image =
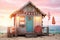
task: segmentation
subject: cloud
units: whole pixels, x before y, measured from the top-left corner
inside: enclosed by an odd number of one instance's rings
[[[60,9],[60,1],[58,0],[30,0],[31,2],[37,6],[40,7],[51,9]],[[0,8],[13,9],[19,8],[28,2],[29,0],[0,0],[0,6],[1,4]]]

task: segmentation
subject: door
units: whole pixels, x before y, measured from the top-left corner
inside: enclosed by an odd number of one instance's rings
[[[26,16],[26,31],[29,32],[33,32],[33,17],[31,16]]]

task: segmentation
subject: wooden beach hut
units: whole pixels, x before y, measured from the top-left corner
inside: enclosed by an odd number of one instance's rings
[[[42,19],[47,15],[42,12],[37,8],[30,2],[27,2],[29,3],[20,9],[16,11],[10,15],[11,19],[13,16],[14,20],[14,27],[16,27],[12,29],[15,30],[15,35],[22,35],[35,34],[39,35],[42,34],[42,29],[43,23]],[[9,34],[8,33],[8,35],[9,35]]]

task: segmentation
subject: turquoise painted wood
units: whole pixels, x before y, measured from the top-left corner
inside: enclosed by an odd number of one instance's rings
[[[32,16],[30,17],[26,16],[26,31],[29,32],[33,32],[33,17]]]

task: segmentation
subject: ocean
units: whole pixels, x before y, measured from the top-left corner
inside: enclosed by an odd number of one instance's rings
[[[54,34],[60,34],[60,25],[49,25],[49,33]],[[7,27],[0,27],[0,33],[7,33]],[[45,29],[44,31],[46,31]]]
[[[60,25],[49,25],[49,33],[54,34],[60,34]],[[44,33],[45,32],[48,30],[44,29]],[[45,25],[44,27],[46,27]]]
[[[60,25],[50,25],[49,28],[49,33],[55,34],[59,33],[60,35]]]

